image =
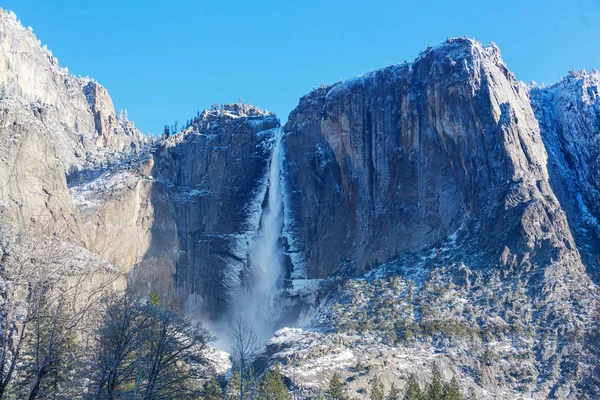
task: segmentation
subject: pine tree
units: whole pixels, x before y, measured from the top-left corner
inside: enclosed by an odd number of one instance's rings
[[[335,374],[331,378],[327,392],[327,400],[348,400],[344,389],[344,385],[337,373]]]
[[[203,399],[210,400],[221,400],[221,394],[222,390],[220,385],[216,378],[212,378],[209,382],[205,383],[203,390]]]
[[[434,363],[432,369],[432,380],[428,387],[426,392],[426,396],[427,400],[443,400],[443,386],[439,369],[436,363]]]
[[[400,400],[400,393],[395,383],[392,383],[392,385],[389,392],[387,398],[386,396],[386,400]]]
[[[283,381],[283,376],[280,371],[278,365],[275,365],[275,367],[272,371],[268,371],[261,382],[259,390],[258,398],[262,400],[291,400],[292,397],[290,392]]]
[[[159,307],[161,302],[160,301],[160,297],[156,291],[154,290],[152,290],[149,295],[149,302],[152,306]]]
[[[421,389],[414,376],[415,375],[411,375],[408,380],[407,386],[407,390],[404,397],[404,400],[425,400],[425,397]]]
[[[370,400],[383,400],[385,399],[384,388],[382,384],[379,379],[379,378],[375,377],[372,387],[370,396]]]
[[[459,385],[457,380],[456,377],[453,377],[450,383],[446,385],[444,385],[444,391],[443,400],[465,400],[463,396],[460,391]]]
[[[231,377],[226,387],[225,393],[227,395],[225,396],[226,400],[239,400],[240,396],[240,383],[239,372],[235,371]]]

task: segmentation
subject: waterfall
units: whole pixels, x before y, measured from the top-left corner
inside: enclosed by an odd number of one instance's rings
[[[282,180],[281,172],[283,161],[282,136],[284,130],[280,128],[275,131],[273,148],[268,171],[268,185],[265,206],[262,213],[259,228],[250,246],[249,253],[249,266],[252,278],[240,307],[244,318],[248,319],[254,326],[260,340],[265,340],[270,337],[280,316],[281,308],[281,292],[283,281],[283,254],[280,245],[280,239],[283,228],[283,207]]]

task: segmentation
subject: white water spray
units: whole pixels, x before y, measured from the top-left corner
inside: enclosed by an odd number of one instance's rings
[[[268,174],[268,184],[266,204],[262,214],[259,229],[250,247],[249,262],[253,279],[247,292],[247,298],[242,300],[241,310],[245,313],[244,317],[253,324],[260,340],[265,340],[271,336],[281,313],[281,292],[283,276],[283,256],[279,241],[283,227],[283,200],[281,174],[283,159],[282,139],[283,129],[279,128],[275,132],[275,138]]]

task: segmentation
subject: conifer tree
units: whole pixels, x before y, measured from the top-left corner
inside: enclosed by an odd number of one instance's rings
[[[279,367],[277,363],[272,371],[268,371],[263,378],[260,385],[258,398],[262,400],[291,400],[292,397],[290,392],[283,381],[283,376],[280,371]]]
[[[444,391],[443,400],[464,400],[464,398],[460,391],[459,385],[457,380],[456,377],[453,377],[450,383],[445,385],[444,386]]]
[[[327,392],[327,400],[348,400],[344,389],[344,385],[340,378],[338,374],[334,374],[331,379],[329,385]]]
[[[386,398],[386,400],[400,400],[400,392],[398,388],[395,383],[392,383],[390,390]]]
[[[203,399],[210,400],[220,400],[222,391],[219,383],[216,378],[212,378],[210,381],[204,384],[203,393]]]
[[[432,380],[428,386],[426,393],[427,400],[443,400],[443,386],[439,369],[436,363],[434,363],[432,369]]]
[[[225,392],[225,400],[240,400],[240,386],[239,371],[235,371],[231,377],[226,387]]]
[[[379,378],[375,377],[372,387],[370,395],[370,400],[383,400],[385,399],[384,388],[382,384],[379,379]]]
[[[408,380],[407,386],[407,390],[404,397],[404,400],[425,400],[425,397],[414,375],[411,375]]]
[[[154,290],[152,290],[149,295],[149,304],[155,307],[159,307],[161,303],[160,298],[160,297],[156,291]]]

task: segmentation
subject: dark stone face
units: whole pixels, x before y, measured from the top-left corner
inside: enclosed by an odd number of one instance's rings
[[[342,262],[349,261],[360,271],[404,251],[433,245],[457,231],[465,223],[476,239],[485,238],[484,248],[495,263],[506,245],[513,251],[528,251],[532,227],[521,228],[522,219],[542,205],[531,203],[534,198],[552,196],[545,169],[546,155],[542,147],[538,124],[531,108],[526,88],[519,84],[503,63],[496,47],[483,47],[468,39],[453,39],[434,49],[428,49],[414,63],[393,66],[325,88],[317,89],[301,99],[285,127],[286,177],[289,186],[290,236],[294,238],[293,249],[303,254],[308,277],[325,277]],[[553,250],[547,248],[543,257],[550,256]]]
[[[248,228],[248,207],[257,194],[257,190],[265,176],[269,161],[272,135],[266,131],[279,126],[278,120],[272,115],[248,115],[232,117],[217,113],[205,115],[199,123],[187,131],[162,143],[153,151],[154,165],[152,171],[154,181],[150,200],[155,213],[152,225],[152,243],[139,270],[145,276],[136,279],[142,286],[144,281],[150,280],[167,292],[173,291],[189,310],[197,313],[206,313],[214,319],[226,309],[232,293],[239,284],[239,276],[246,261],[243,249]],[[169,285],[161,284],[160,279],[164,279]]]
[[[466,211],[472,211],[478,196],[486,196],[479,190],[480,182],[489,182],[498,171],[478,168],[489,159],[497,159],[493,144],[486,143],[480,132],[486,129],[495,131],[485,93],[472,91],[468,81],[472,73],[461,64],[455,65],[442,54],[435,52],[425,55],[412,65],[393,66],[350,81],[314,91],[302,99],[286,125],[287,178],[291,187],[304,188],[295,193],[291,207],[300,249],[305,249],[309,277],[324,277],[344,259],[355,261],[359,270],[409,249],[417,249],[434,243],[458,230]],[[468,54],[458,61],[470,62]]]

